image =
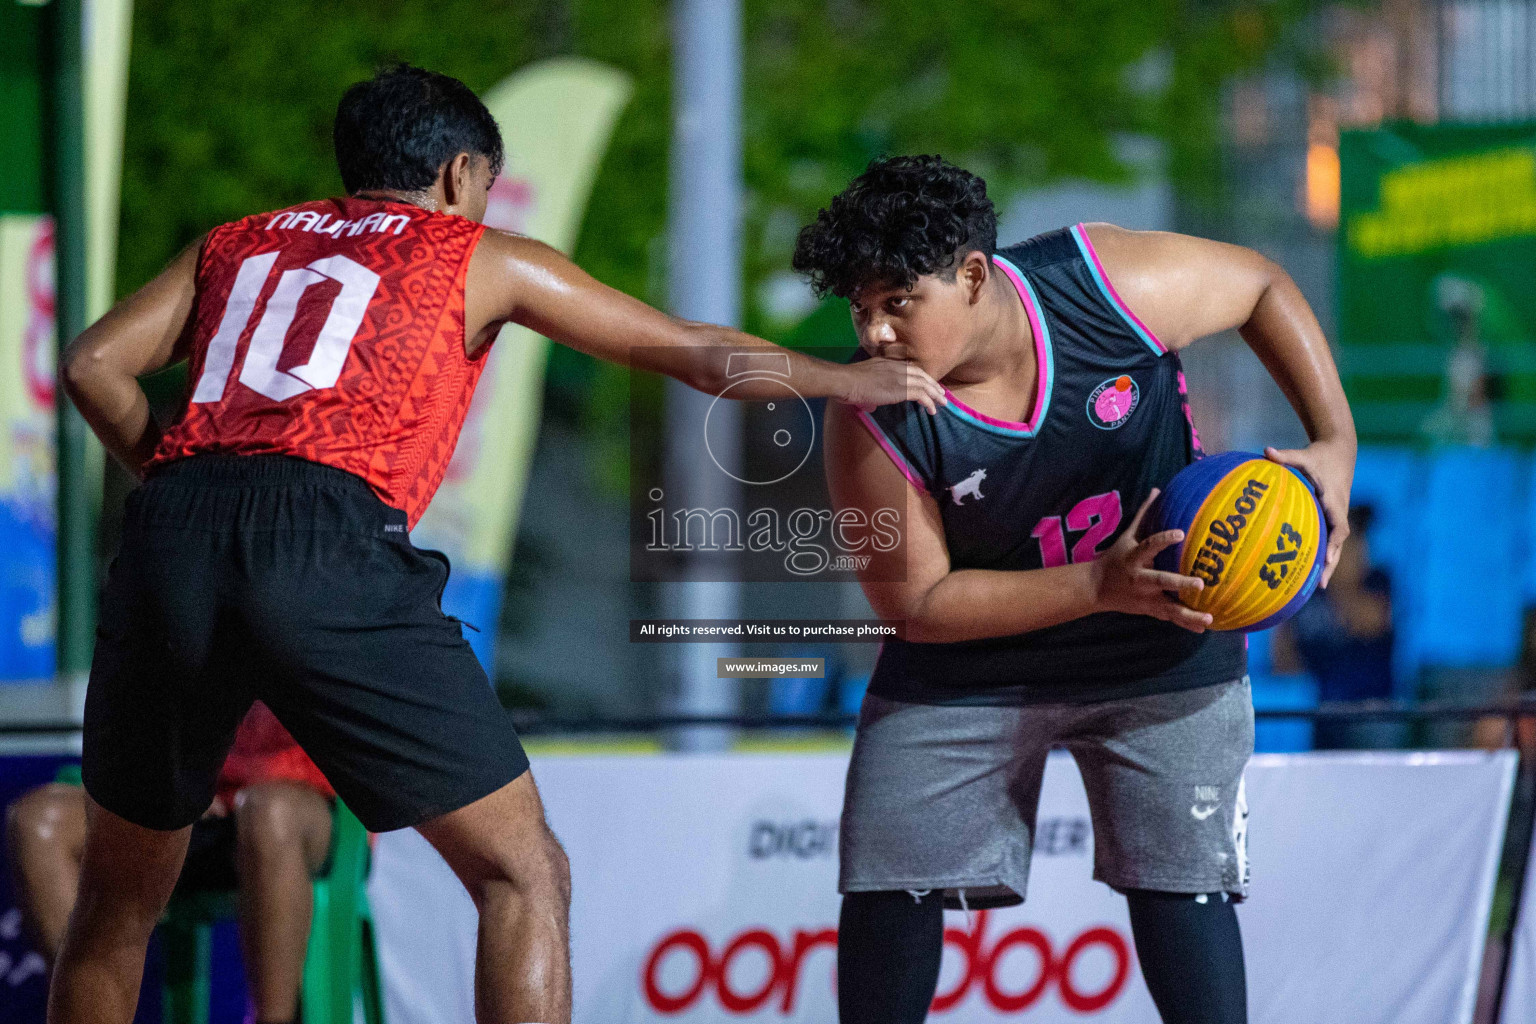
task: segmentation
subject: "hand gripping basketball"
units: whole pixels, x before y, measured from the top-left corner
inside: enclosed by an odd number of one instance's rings
[[[1325,515],[1310,478],[1276,460],[1237,450],[1198,459],[1175,475],[1146,514],[1146,529],[1167,534],[1180,529],[1185,537],[1176,546],[1164,545],[1154,562],[1154,568],[1197,576],[1206,584],[1201,591],[1182,590],[1180,601],[1212,616],[1210,629],[1249,631],[1269,628],[1291,616],[1307,601],[1320,579],[1329,535]]]
[[[1196,633],[1204,632],[1212,622],[1211,615],[1186,607],[1174,595],[1185,592],[1198,593],[1205,587],[1201,579],[1155,568],[1152,563],[1159,553],[1184,539],[1184,531],[1176,529],[1165,530],[1140,539],[1143,520],[1160,491],[1154,488],[1141,505],[1129,526],[1101,556],[1089,564],[1094,575],[1095,601],[1098,610],[1147,615],[1170,622]]]

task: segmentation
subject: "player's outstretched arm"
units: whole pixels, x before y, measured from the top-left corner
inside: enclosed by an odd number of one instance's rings
[[[726,362],[733,352],[768,348],[787,357],[794,389],[807,397],[829,397],[868,407],[910,400],[922,403],[931,413],[945,400],[943,389],[913,362],[874,359],[844,366],[817,359],[728,328],[674,318],[593,279],[557,250],[532,239],[488,229],[473,256],[466,298],[466,341],[472,348],[489,341],[504,322],[517,322],[559,343],[612,362],[667,374],[703,392],[719,395],[732,383]],[[781,392],[769,382],[745,380],[731,388],[731,396],[749,400],[773,397]]]
[[[182,251],[156,278],[115,306],[77,337],[65,350],[60,370],[64,389],[108,451],[136,476],[142,476],[143,466],[157,446],[161,432],[150,411],[149,402],[137,378],[164,367],[179,358],[178,349],[195,302],[197,261],[202,242],[201,238]]]
[[[1170,349],[1181,349],[1198,338],[1236,328],[1283,390],[1307,431],[1311,444],[1303,450],[1265,449],[1269,458],[1305,471],[1317,486],[1329,526],[1329,545],[1321,582],[1326,588],[1348,532],[1347,514],[1357,446],[1354,422],[1326,339],[1310,306],[1290,276],[1274,262],[1246,248],[1178,234],[1129,231],[1105,224],[1089,225],[1090,236],[1118,293],[1150,330]]]
[[[1137,541],[1140,525],[1155,490],[1117,541],[1094,561],[1032,570],[952,569],[937,501],[910,485],[848,407],[829,403],[824,418],[825,468],[835,509],[858,508],[869,518],[895,500],[907,502],[901,543],[888,552],[873,551],[860,581],[874,611],[884,620],[904,623],[905,639],[920,642],[951,642],[1017,635],[1103,611],[1149,615],[1201,633],[1212,619],[1177,602],[1167,592],[1203,588],[1200,579],[1152,569],[1152,560],[1158,552],[1182,539],[1181,531],[1168,531]]]

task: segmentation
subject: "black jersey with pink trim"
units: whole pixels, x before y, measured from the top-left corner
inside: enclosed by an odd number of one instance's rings
[[[1167,350],[1117,295],[1080,223],[999,251],[993,261],[1020,295],[1034,335],[1038,375],[1030,419],[1020,423],[986,416],[953,397],[933,416],[914,403],[884,406],[858,416],[911,483],[938,501],[952,569],[1028,570],[1091,560],[1115,541],[1148,494],[1201,455],[1178,355]],[[1187,689],[1238,679],[1246,672],[1246,639],[1234,633],[1195,634],[1148,616],[1102,613],[1016,636],[955,643],[885,642],[869,690],[882,697],[913,702],[1010,705],[1063,701],[1103,701]]]

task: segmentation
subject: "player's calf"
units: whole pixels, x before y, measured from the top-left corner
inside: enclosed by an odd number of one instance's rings
[[[137,825],[93,803],[88,803],[88,829],[77,898],[52,979],[48,1011],[48,1024],[128,1024],[135,1012],[148,941],[171,896],[184,859],[191,831],[190,826],[172,831],[159,831]]]
[[[570,876],[567,857],[545,822],[542,805],[530,774],[524,773],[501,789],[467,806],[416,826],[441,854],[467,889],[480,914],[476,978],[476,1013],[478,1020],[567,1024],[570,1020],[569,908]]]
[[[1196,894],[1127,889],[1131,926],[1143,977],[1165,1024],[1247,1024],[1245,969],[1241,934],[1233,903],[1226,892]]]
[[[839,920],[837,968],[839,1016],[840,1024],[919,1024],[926,1020],[939,978],[943,941],[943,891],[895,891],[851,892],[844,896]]]
[[[240,928],[250,990],[257,1024],[276,1024],[293,1021],[297,1015],[299,991],[312,917],[312,879],[324,861],[331,842],[332,811],[327,799],[309,786],[284,782],[269,782],[243,789],[236,800],[237,859],[240,878]]]

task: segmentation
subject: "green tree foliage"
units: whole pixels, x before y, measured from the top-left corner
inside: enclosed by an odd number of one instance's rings
[[[142,0],[135,4],[126,120],[119,278],[122,291],[132,290],[152,276],[181,246],[216,224],[249,214],[340,192],[329,140],[335,105],[343,89],[389,60],[406,59],[450,73],[483,91],[525,61],[544,55],[539,6],[517,0],[370,0],[365,4],[238,0]]]
[[[1209,200],[1218,194],[1216,119],[1222,81],[1263,62],[1316,0],[973,0],[962,5],[913,0],[746,0],[744,94],[748,326],[767,330],[752,301],[757,283],[786,266],[796,229],[875,154],[938,151],[986,175],[998,199],[1067,175],[1115,181],[1127,175],[1112,154],[1115,135],[1134,132],[1164,141],[1181,195]],[[404,59],[457,76],[482,91],[532,59],[574,52],[615,65],[633,75],[637,87],[596,183],[575,257],[598,278],[657,304],[663,301],[670,77],[668,5],[660,0],[371,0],[366,4],[310,3],[297,0],[143,0],[136,4],[127,121],[119,282],[122,292],[144,283],[183,245],[218,222],[339,191],[329,143],[334,104],[344,88],[386,61]],[[558,349],[551,369],[557,410],[565,398],[590,412],[610,409],[618,383],[578,356]]]

